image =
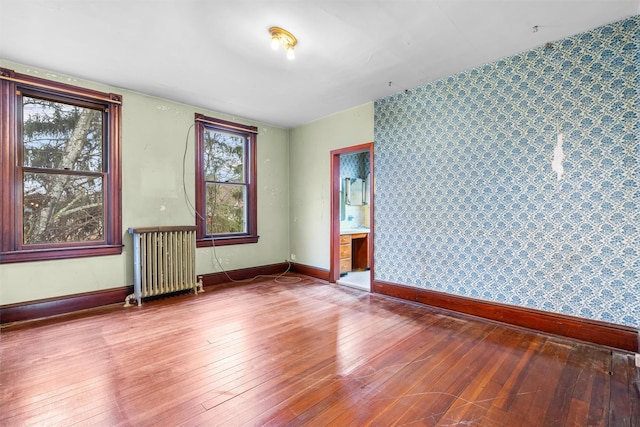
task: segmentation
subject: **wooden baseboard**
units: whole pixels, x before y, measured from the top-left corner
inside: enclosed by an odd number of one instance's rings
[[[633,352],[640,352],[640,343],[639,330],[632,327],[587,319],[510,305],[491,302],[424,289],[417,288],[386,282],[374,280],[372,288],[373,292],[479,317],[547,333],[575,339]]]
[[[329,270],[319,268],[297,263],[292,263],[292,272],[302,274],[322,280],[330,281]]]
[[[47,317],[116,303],[124,303],[125,297],[133,292],[133,286],[124,287],[90,292],[65,296],[25,302],[0,306],[0,323],[3,324],[34,319]]]
[[[381,281],[373,281],[372,291],[378,293],[398,298],[531,329],[557,335],[633,352],[640,352],[640,341],[639,332],[636,328],[526,308],[491,302],[429,290],[400,285]],[[133,292],[132,286],[117,288],[0,306],[0,324],[9,323],[46,317],[117,303],[123,302],[126,296]],[[244,280],[261,275],[277,275],[285,271],[288,265],[283,263],[233,270],[226,273],[234,280]],[[329,280],[329,271],[296,263],[291,265],[291,271],[322,280]],[[206,287],[230,282],[224,272],[200,275]]]
[[[92,308],[118,303],[124,304],[125,297],[133,292],[133,286],[124,287],[90,292],[12,304],[0,306],[0,324],[4,324],[47,317]],[[227,272],[233,280],[243,280],[260,275],[271,275],[284,273],[288,266],[285,262],[277,264],[234,270]],[[199,274],[205,287],[230,282],[225,273]]]
[[[202,278],[203,284],[205,287],[223,284],[231,282],[232,280],[245,280],[264,275],[270,276],[282,274],[286,271],[289,265],[285,262],[282,263],[232,270],[225,272],[227,273],[221,272],[197,275],[198,278]]]

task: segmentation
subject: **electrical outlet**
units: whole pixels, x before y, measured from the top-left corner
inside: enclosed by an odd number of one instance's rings
[[[291,253],[291,260],[294,261],[296,260],[296,255],[293,253]]]

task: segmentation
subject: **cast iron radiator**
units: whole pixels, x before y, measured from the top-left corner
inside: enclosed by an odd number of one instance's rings
[[[195,230],[196,226],[157,226],[159,227],[129,228],[129,233],[133,234],[134,260],[134,293],[127,296],[125,300],[125,307],[130,307],[130,299],[135,299],[140,306],[143,298],[172,293],[191,289],[195,293],[203,292],[202,280],[197,281],[195,266]]]

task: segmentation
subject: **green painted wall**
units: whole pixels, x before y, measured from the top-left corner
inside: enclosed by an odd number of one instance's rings
[[[324,269],[329,269],[330,257],[330,151],[373,141],[373,103],[368,103],[296,128],[290,131],[290,244],[291,256],[298,263]]]
[[[259,127],[257,159],[258,165],[258,232],[261,240],[256,244],[220,247],[216,251],[224,269],[228,270],[282,262],[289,257],[289,185],[288,130],[279,128],[130,91],[86,81],[2,60],[0,66],[23,73],[80,86],[123,95],[122,123],[123,215],[124,251],[122,255],[90,258],[9,264],[0,264],[0,305],[119,287],[133,283],[131,236],[125,231],[130,227],[161,225],[186,225],[195,223],[194,216],[186,205],[183,189],[183,158],[186,143],[185,184],[189,198],[194,204],[194,132],[192,127],[195,112]],[[220,271],[211,249],[203,248],[197,251],[197,274]]]

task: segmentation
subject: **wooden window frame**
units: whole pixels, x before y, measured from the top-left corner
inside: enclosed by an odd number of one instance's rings
[[[0,263],[10,263],[114,255],[122,253],[121,171],[121,95],[106,93],[18,73],[10,69],[0,68],[0,237]],[[103,152],[104,172],[104,241],[24,245],[22,241],[22,196],[23,178],[21,129],[23,125],[17,122],[21,117],[19,94],[23,92],[51,99],[56,99],[70,104],[100,106],[104,110],[105,136]]]
[[[257,172],[256,159],[257,135],[258,131],[257,127],[240,124],[206,116],[196,112],[195,117],[195,125],[196,153],[195,157],[196,217],[196,247],[204,247],[256,243],[260,240],[257,231]],[[208,129],[212,129],[243,136],[246,140],[245,168],[247,193],[246,210],[246,233],[236,233],[208,235],[206,231],[205,211],[206,205],[206,190],[204,166],[204,132]]]

